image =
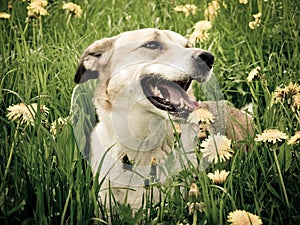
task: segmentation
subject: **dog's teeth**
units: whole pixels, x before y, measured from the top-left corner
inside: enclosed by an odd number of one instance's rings
[[[180,108],[183,108],[184,106],[184,99],[182,98],[180,98]]]
[[[157,85],[154,89],[154,95],[157,96],[161,95],[161,91],[157,88]]]
[[[165,101],[168,102],[170,101],[169,98],[166,98]]]
[[[161,91],[156,87],[158,86],[152,87],[154,86],[149,87],[151,88],[151,90],[155,97],[159,97],[157,96],[161,95]]]

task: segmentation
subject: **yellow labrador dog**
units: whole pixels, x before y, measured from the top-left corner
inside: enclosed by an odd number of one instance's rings
[[[94,103],[99,120],[91,135],[91,148],[89,154],[90,163],[95,173],[99,172],[101,178],[105,179],[102,188],[101,195],[103,202],[109,190],[113,192],[115,199],[122,202],[126,201],[134,207],[139,207],[142,200],[144,182],[151,175],[162,181],[171,173],[180,168],[173,153],[174,137],[173,125],[170,119],[184,121],[192,111],[199,107],[199,103],[191,99],[186,92],[192,81],[205,82],[211,77],[214,60],[214,56],[209,52],[201,49],[189,47],[187,39],[177,33],[167,30],[149,28],[126,32],[113,37],[99,40],[88,46],[81,57],[75,77],[75,82],[82,83],[93,78],[97,78],[98,82],[94,96]],[[156,164],[158,169],[152,170]],[[163,168],[169,168],[168,172]]]

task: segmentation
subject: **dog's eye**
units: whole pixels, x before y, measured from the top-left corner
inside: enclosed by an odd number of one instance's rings
[[[142,46],[142,47],[150,49],[154,49],[152,50],[157,49],[162,49],[162,46],[160,42],[156,41],[151,41],[143,45]]]
[[[95,57],[99,57],[102,56],[102,52],[92,52],[88,54]]]

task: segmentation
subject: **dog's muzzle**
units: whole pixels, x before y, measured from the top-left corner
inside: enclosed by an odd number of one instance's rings
[[[203,82],[207,80],[211,73],[212,66],[214,62],[214,56],[210,52],[202,50],[198,50],[193,53],[192,58],[195,66],[199,72],[194,74],[194,77],[188,77],[182,80],[167,80],[156,74],[149,74],[145,76],[141,79],[141,85],[144,93],[148,100],[158,109],[167,111],[171,114],[181,118],[187,118],[190,113],[195,110],[199,106],[197,102],[190,99],[186,92],[190,85],[192,80],[193,79],[199,82]]]
[[[190,99],[186,93],[186,91],[189,87],[192,80],[190,79],[179,81],[170,81],[154,75],[149,75],[142,78],[141,83],[142,88],[144,93],[147,98],[153,105],[159,109],[167,111],[171,114],[182,118],[187,118],[190,112],[194,110],[198,107],[198,103]]]

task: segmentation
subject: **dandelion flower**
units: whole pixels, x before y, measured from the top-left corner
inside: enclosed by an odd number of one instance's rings
[[[197,8],[198,7],[192,4],[185,4],[187,5],[183,5],[177,6],[173,9],[178,12],[182,12],[184,13],[186,17],[190,15],[191,13],[192,15],[196,14]]]
[[[17,120],[19,119],[21,124],[25,123],[30,124],[34,124],[35,117],[38,110],[38,104],[36,103],[34,103],[30,105],[25,105],[24,103],[20,103],[21,104],[10,106],[6,109],[10,112],[7,115],[8,119],[11,120]],[[46,115],[48,114],[49,110],[46,106],[42,105],[41,105],[39,111],[40,109],[40,112]]]
[[[257,67],[251,70],[247,78],[247,81],[250,82],[256,77],[259,77],[261,74],[261,67],[257,66]]]
[[[225,182],[226,179],[230,172],[229,171],[227,172],[224,170],[219,171],[218,169],[213,173],[208,173],[207,176],[211,179],[213,183],[217,184],[221,184]]]
[[[234,152],[231,148],[231,140],[224,136],[218,133],[219,134],[213,135],[209,135],[209,137],[202,142],[200,146],[202,149],[199,150],[202,152],[204,158],[207,158],[208,163],[209,162],[213,162],[217,163],[219,158],[221,163],[222,162],[230,158],[231,157],[233,152]]]
[[[0,19],[9,19],[11,16],[9,13],[1,12],[0,13]]]
[[[194,200],[197,200],[200,194],[198,187],[195,183],[192,183],[189,191],[189,197]]]
[[[210,134],[210,125],[206,123],[202,122],[199,124],[199,126],[198,137],[201,138],[206,138],[208,134],[209,132]]]
[[[192,214],[196,211],[199,211],[201,214],[205,209],[205,204],[202,202],[188,202],[187,204],[189,211],[190,216]]]
[[[239,3],[243,4],[247,4],[248,2],[248,0],[239,0]]]
[[[66,10],[74,14],[77,18],[81,18],[82,12],[83,12],[80,6],[71,2],[67,2],[69,3],[64,3],[62,7],[62,9]]]
[[[292,97],[293,99],[293,104],[294,108],[299,109],[300,107],[300,93],[297,94]]]
[[[176,133],[181,134],[182,130],[181,128],[181,124],[175,123],[174,124],[174,128]]]
[[[268,130],[264,130],[262,134],[257,134],[257,136],[254,140],[258,142],[262,141],[263,142],[273,142],[274,145],[277,141],[281,142],[283,139],[287,139],[289,137],[286,134],[276,129],[266,129]]]
[[[194,123],[199,125],[198,137],[200,138],[204,138],[207,136],[207,132],[209,132],[210,128],[209,124],[211,124],[214,120],[213,114],[208,110],[204,108],[199,108],[195,110],[189,115],[188,120],[190,123]]]
[[[212,123],[214,121],[214,117],[212,113],[208,110],[205,108],[199,108],[190,113],[190,114],[188,118],[188,121],[192,123],[199,124],[200,122],[204,122],[208,124]]]
[[[300,131],[298,131],[294,134],[295,135],[291,137],[287,143],[288,145],[292,145],[299,144],[300,142]]]
[[[275,103],[281,102],[283,103],[285,98],[286,92],[285,94],[285,90],[284,88],[276,87],[275,92],[274,90],[273,96],[275,100]]]
[[[201,41],[201,42],[207,39],[208,39],[209,35],[208,31],[212,28],[212,25],[210,21],[204,20],[200,20],[202,21],[198,21],[194,26],[192,34],[189,35],[189,43],[192,44],[196,43],[196,41]]]
[[[244,210],[236,210],[234,211],[229,213],[227,217],[227,221],[230,222],[231,225],[261,225],[262,223],[261,219],[258,216]]]
[[[47,0],[31,0],[31,1],[27,7],[28,13],[28,17],[32,17],[37,18],[41,16],[44,16],[49,15],[47,11],[44,7],[46,7],[48,3]]]
[[[53,136],[56,136],[59,130],[60,132],[62,128],[62,127],[66,125],[67,123],[67,119],[69,118],[61,118],[61,117],[56,120],[58,121],[53,121],[51,124],[50,128],[50,132],[51,132]]]
[[[259,13],[253,15],[254,19],[254,21],[250,22],[249,21],[249,25],[250,29],[254,29],[260,25],[261,21],[260,17],[263,15],[259,12]]]
[[[289,85],[284,87],[285,88],[277,87],[276,86],[275,92],[274,90],[273,96],[275,100],[275,103],[281,102],[282,103],[286,103],[289,105],[294,104],[294,106],[299,106],[299,100],[300,90],[300,86],[291,82],[290,81]]]
[[[157,174],[157,159],[154,157],[151,158],[150,166],[151,164],[150,169],[150,176],[155,176],[156,178]]]
[[[211,21],[216,17],[217,13],[220,8],[220,4],[216,1],[212,1],[211,3],[208,3],[208,7],[206,8],[204,12],[204,17],[205,15],[206,20],[210,20]]]
[[[260,12],[258,13],[253,15],[253,16],[255,19],[259,19],[262,15]]]

